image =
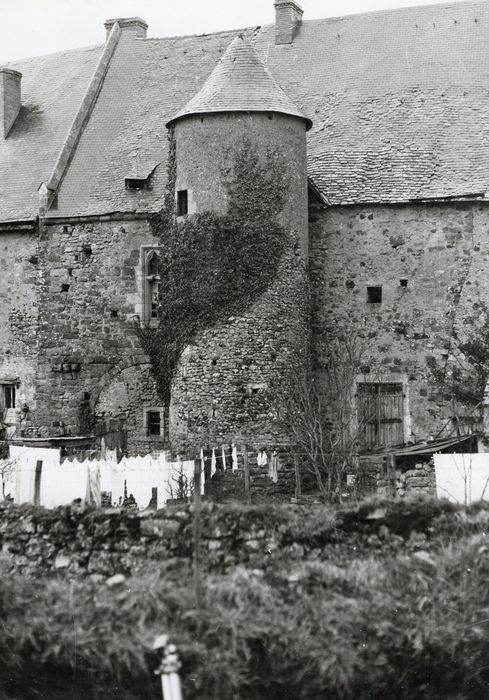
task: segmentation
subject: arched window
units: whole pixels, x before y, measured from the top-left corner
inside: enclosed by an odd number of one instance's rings
[[[158,322],[159,316],[160,287],[159,262],[159,255],[157,251],[153,250],[149,250],[146,255],[144,274],[144,321],[146,326],[156,326]]]

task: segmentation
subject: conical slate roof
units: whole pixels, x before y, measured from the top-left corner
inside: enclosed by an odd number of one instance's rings
[[[198,114],[232,112],[275,112],[297,117],[304,120],[308,129],[312,126],[311,120],[304,116],[287,96],[261,61],[253,47],[239,34],[231,43],[214,70],[201,89],[166,125],[169,126],[182,117]]]

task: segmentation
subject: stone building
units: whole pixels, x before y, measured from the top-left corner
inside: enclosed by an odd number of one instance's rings
[[[4,436],[18,441],[92,445],[102,438],[134,453],[164,446],[176,435],[198,443],[236,438],[252,442],[281,441],[272,394],[295,369],[292,357],[312,366],[319,387],[325,389],[332,333],[366,341],[351,392],[356,408],[375,407],[361,438],[365,449],[420,441],[452,431],[453,408],[445,404],[429,373],[430,358],[447,363],[454,335],[487,299],[489,146],[489,6],[481,0],[307,21],[295,0],[275,0],[275,25],[192,37],[147,38],[147,24],[140,18],[107,20],[105,45],[18,61],[0,69],[0,381]],[[153,220],[163,207],[169,174],[169,130],[176,144],[174,197],[177,217],[185,220],[205,211],[226,216],[225,173],[237,143],[248,139],[262,164],[272,148],[286,164],[288,191],[277,217],[287,239],[277,270],[260,297],[234,314],[198,331],[178,359],[169,403],[162,398],[140,331],[158,327],[163,296],[158,264],[163,248]],[[467,431],[477,426],[478,412],[458,410]]]

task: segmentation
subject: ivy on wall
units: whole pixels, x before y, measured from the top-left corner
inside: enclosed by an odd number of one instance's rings
[[[278,214],[283,210],[289,186],[286,163],[275,150],[269,149],[262,159],[248,139],[240,140],[229,157],[229,169],[221,174],[228,197],[228,213],[223,216],[209,211],[197,213],[177,222],[175,214],[176,148],[174,135],[170,134],[167,190],[163,210],[151,223],[162,247],[160,262],[160,289],[159,328],[140,330],[143,346],[150,358],[161,398],[169,404],[172,381],[182,352],[201,330],[211,327],[231,315],[243,313],[269,288],[275,279],[280,261],[292,235],[278,223]]]

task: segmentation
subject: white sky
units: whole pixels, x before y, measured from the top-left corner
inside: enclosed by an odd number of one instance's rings
[[[201,33],[273,23],[274,19],[273,0],[0,0],[0,65],[8,61],[73,48],[103,43],[105,39],[104,20],[108,18],[138,16],[144,18],[149,25],[148,36],[157,37]],[[305,19],[310,19],[407,6],[445,3],[445,0],[301,0]]]

